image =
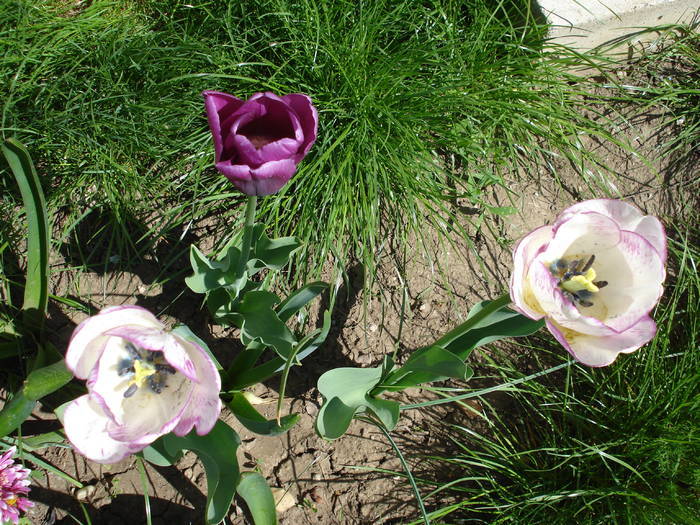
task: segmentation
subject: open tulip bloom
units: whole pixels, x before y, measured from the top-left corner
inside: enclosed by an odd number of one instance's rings
[[[66,364],[76,377],[87,380],[88,394],[73,401],[64,412],[64,425],[67,437],[81,454],[99,463],[114,463],[144,448],[161,436],[170,432],[182,437],[194,428],[199,435],[207,434],[217,421],[221,408],[219,397],[220,377],[210,357],[201,347],[170,332],[147,310],[136,306],[120,306],[108,308],[82,322],[74,331],[66,355]]]
[[[555,337],[578,361],[591,366],[611,365],[619,353],[631,353],[646,343],[655,335],[656,326],[649,314],[663,292],[662,284],[665,278],[666,238],[662,225],[656,217],[643,215],[636,207],[621,201],[601,199],[581,202],[565,210],[553,224],[538,228],[521,240],[514,252],[514,265],[510,290],[512,301],[521,313],[533,319],[545,318],[547,327]]]
[[[214,144],[216,168],[230,180],[241,191],[250,196],[262,196],[276,193],[296,172],[297,166],[306,155],[316,139],[318,120],[317,112],[308,96],[301,94],[289,94],[281,97],[269,92],[253,94],[246,102],[230,94],[214,91],[204,91],[205,106]]]

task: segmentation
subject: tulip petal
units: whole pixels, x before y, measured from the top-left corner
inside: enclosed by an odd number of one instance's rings
[[[123,325],[129,325],[150,328],[159,328],[163,325],[146,309],[131,304],[103,309],[98,315],[90,317],[81,322],[72,334],[65,357],[67,367],[72,370],[75,376],[81,379],[87,379],[91,369],[95,366],[104,349],[108,336],[104,335],[107,331]]]
[[[573,205],[562,213],[558,220],[562,220],[566,216],[584,212],[595,212],[610,217],[619,225],[620,229],[637,233],[646,239],[661,256],[662,263],[666,262],[666,235],[662,224],[655,216],[646,216],[634,205],[616,199],[596,199],[586,201]]]
[[[302,148],[295,160],[298,164],[308,152],[315,141],[317,136],[318,120],[318,114],[316,109],[312,104],[311,98],[306,95],[300,94],[289,94],[282,97],[298,115],[304,136]]]
[[[188,381],[179,373],[168,378],[168,383],[161,393],[155,393],[145,386],[138,389],[134,395],[128,398],[122,398],[121,425],[116,421],[108,425],[107,430],[112,438],[121,441],[147,444],[155,440],[159,436],[171,431],[177,426],[180,419],[190,403],[194,384]]]
[[[222,131],[223,120],[225,120],[238,110],[242,106],[244,102],[236,97],[229,94],[215,91],[205,91],[201,94],[205,97],[205,108],[211,133],[213,138],[216,157],[217,161],[221,159],[222,152],[224,148],[224,135]]]
[[[542,226],[529,234],[520,241],[514,251],[514,263],[510,286],[510,295],[516,309],[525,316],[535,320],[541,319],[544,314],[533,295],[528,277],[530,265],[536,256],[545,248],[552,237],[552,226]]]
[[[613,250],[602,253],[596,261],[596,267],[600,275],[610,282],[609,286],[600,290],[596,297],[606,305],[607,312],[604,323],[620,333],[636,324],[640,318],[647,316],[663,293],[662,284],[665,278],[665,269],[660,256],[653,246],[641,235],[627,231],[622,231],[620,242]]]
[[[607,336],[594,336],[577,333],[566,329],[547,319],[546,326],[555,337],[571,354],[576,360],[588,366],[597,367],[607,366],[616,360],[619,353],[631,353],[650,341],[656,333],[656,325],[650,317],[645,316],[636,324],[624,332]]]
[[[263,163],[266,162],[289,159],[299,150],[300,144],[296,139],[288,138],[283,138],[265,145],[259,151]]]
[[[173,419],[177,419],[182,412],[190,397],[193,383],[180,373],[164,375],[165,382],[161,393],[155,393],[145,384],[140,386],[131,397],[125,398],[124,393],[130,386],[131,375],[119,376],[119,365],[129,355],[124,347],[124,340],[119,337],[111,337],[99,362],[93,370],[88,386],[94,400],[113,421],[108,430],[113,438],[123,441],[133,441],[147,435],[168,432],[176,425]]]
[[[555,223],[554,228],[553,238],[543,255],[541,256],[541,260],[551,263],[558,259],[566,257],[570,258],[579,255],[587,256],[591,254],[597,254],[614,247],[618,244],[620,237],[620,230],[616,222],[604,215],[593,212],[586,212],[574,215],[570,215]]]
[[[115,440],[107,433],[107,426],[110,421],[105,415],[99,406],[87,394],[76,399],[67,406],[64,415],[64,426],[66,434],[72,445],[83,455],[96,462],[108,464],[120,461],[130,454],[139,450],[144,447],[135,448],[129,444]]]
[[[652,245],[659,255],[662,264],[665,265],[667,258],[667,251],[666,234],[662,223],[655,216],[644,216],[633,231],[641,236],[645,239]]]
[[[179,422],[172,432],[181,436],[190,432],[195,425],[197,434],[204,435],[212,429],[217,420],[221,410],[221,402],[219,396],[221,382],[219,374],[213,362],[202,348],[190,341],[180,340],[180,344],[186,347],[196,366],[198,372],[199,380],[194,386],[189,404],[180,417]]]
[[[296,171],[296,165],[292,159],[286,159],[282,160],[268,162],[255,169],[251,169],[251,176],[255,183],[256,195],[261,196],[272,194],[278,191],[292,176]]]

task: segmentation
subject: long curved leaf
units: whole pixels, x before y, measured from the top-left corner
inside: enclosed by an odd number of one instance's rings
[[[263,476],[256,472],[247,472],[242,474],[242,479],[238,486],[237,491],[238,495],[244,500],[248,507],[252,516],[255,525],[277,525],[278,522],[276,514],[275,501],[271,490]]]
[[[48,270],[50,233],[47,216],[45,199],[38,176],[30,156],[24,145],[18,141],[10,138],[2,146],[2,151],[15,177],[23,199],[28,225],[27,254],[27,271],[23,305],[22,309],[25,325],[31,329],[41,330],[46,312],[48,300]]]

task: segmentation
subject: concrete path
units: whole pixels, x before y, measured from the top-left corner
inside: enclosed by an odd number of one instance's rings
[[[632,41],[651,41],[657,36],[653,33],[634,35],[643,28],[670,24],[700,22],[700,0],[536,0],[542,13],[552,25],[550,35],[556,42],[582,50],[589,50],[607,43],[633,35]]]

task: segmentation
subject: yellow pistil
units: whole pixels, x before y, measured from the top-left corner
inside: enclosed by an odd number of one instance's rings
[[[584,274],[573,276],[568,280],[561,283],[561,287],[565,290],[571,293],[575,293],[584,290],[594,293],[599,291],[599,287],[592,282],[596,279],[596,273],[593,268],[589,268]]]
[[[134,375],[129,382],[129,386],[130,385],[136,384],[139,388],[143,386],[146,380],[151,376],[157,372],[156,368],[151,363],[145,362],[139,359],[135,359],[133,364],[134,370]]]

